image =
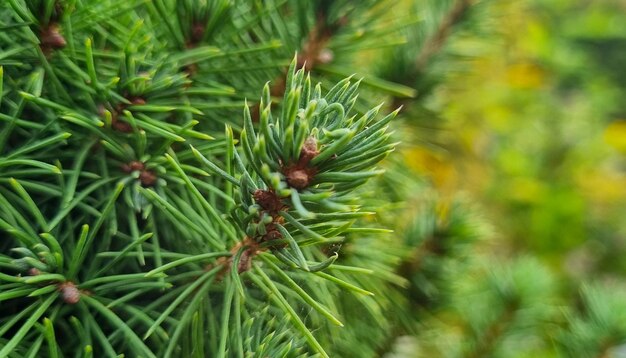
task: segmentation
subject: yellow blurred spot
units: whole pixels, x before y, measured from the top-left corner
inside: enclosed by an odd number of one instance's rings
[[[512,109],[508,106],[499,103],[495,103],[495,104],[485,107],[485,111],[484,115],[486,120],[488,121],[492,128],[499,132],[506,132],[511,130],[511,126],[515,124],[511,119],[512,115]]]
[[[541,199],[545,197],[546,193],[545,184],[533,178],[515,178],[510,182],[508,195],[510,199],[523,203],[536,203],[541,201]]]
[[[456,172],[451,161],[447,160],[444,156],[422,148],[417,147],[404,151],[403,155],[408,166],[414,171],[431,178],[436,187],[440,188],[452,184],[456,177]]]
[[[507,81],[511,87],[523,89],[532,89],[540,87],[544,83],[545,73],[539,66],[531,63],[515,63],[517,64],[510,65],[507,71]]]
[[[617,173],[605,170],[599,170],[595,171],[587,171],[577,176],[577,181],[582,193],[583,194],[592,201],[602,206],[605,206],[610,203],[622,203],[626,196],[624,189],[626,186],[626,177],[620,173]]]
[[[626,120],[619,120],[612,123],[605,129],[604,134],[604,139],[607,144],[621,152],[626,154]]]

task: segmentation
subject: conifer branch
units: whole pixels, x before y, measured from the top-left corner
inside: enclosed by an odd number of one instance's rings
[[[427,66],[432,57],[438,53],[445,44],[447,40],[452,33],[453,28],[460,22],[462,21],[473,4],[475,0],[455,0],[454,4],[443,17],[434,33],[425,41],[420,50],[415,61],[415,67],[420,73],[426,65]]]

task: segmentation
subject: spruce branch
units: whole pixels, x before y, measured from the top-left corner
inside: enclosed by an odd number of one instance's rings
[[[305,78],[303,70],[296,70],[297,62],[294,58],[286,83],[289,90],[285,93],[282,112],[276,120],[272,117],[269,84],[265,88],[260,107],[261,117],[258,133],[254,128],[248,108],[244,109],[244,128],[241,134],[241,145],[246,163],[239,159],[241,203],[248,208],[237,213],[235,221],[242,223],[247,236],[244,246],[248,246],[243,255],[245,262],[259,251],[257,245],[285,238],[291,253],[283,252],[279,257],[308,272],[309,266],[289,229],[292,225],[300,234],[323,240],[330,239],[312,225],[303,225],[299,219],[314,219],[317,212],[355,211],[344,204],[351,190],[370,177],[377,175],[377,171],[366,171],[393,149],[385,143],[386,124],[393,118],[395,112],[372,124],[380,106],[357,119],[348,115],[354,104],[358,83],[350,84],[349,79],[340,82],[322,98],[320,85],[312,89],[309,76]],[[354,161],[347,160],[359,152],[374,151],[384,149],[381,156]],[[203,163],[209,163],[209,170],[218,168],[195,151]],[[231,176],[220,170],[216,172],[232,182]],[[384,138],[380,142],[372,138]],[[348,178],[351,184],[345,183]]]
[[[558,333],[556,337],[561,353],[569,357],[577,356],[582,357],[607,357],[617,353],[626,340],[626,331],[624,321],[625,308],[623,298],[623,287],[610,287],[596,283],[583,285],[580,290],[579,301],[576,307],[566,312],[567,324]]]
[[[429,36],[422,46],[415,61],[415,65],[418,72],[421,72],[431,59],[435,55],[441,50],[452,33],[453,29],[467,14],[474,2],[474,0],[455,0],[453,6],[449,9],[440,22],[435,32]]]
[[[325,1],[321,1],[315,5],[314,13],[315,21],[313,25],[309,30],[301,45],[296,50],[297,54],[297,69],[304,69],[311,72],[318,64],[323,64],[330,63],[334,58],[334,54],[328,47],[330,40],[337,31],[347,24],[348,20],[348,14],[344,15],[339,19],[333,22],[328,18],[328,14],[330,3]],[[279,96],[289,89],[285,81],[285,77],[281,75],[274,83],[270,89],[272,95]],[[287,73],[291,70],[287,68]]]
[[[462,34],[478,31],[475,26],[470,26],[477,19],[483,18],[480,8],[487,5],[488,1],[461,0],[452,1],[436,1],[414,2],[412,11],[414,16],[420,18],[421,22],[410,23],[405,26],[407,42],[392,49],[388,57],[394,61],[384,59],[378,71],[378,75],[386,80],[401,83],[414,89],[418,95],[408,98],[391,93],[394,97],[394,106],[415,104],[414,108],[421,109],[421,99],[430,94],[443,77],[453,69],[459,68],[461,64],[459,58],[464,59],[468,56],[454,52],[455,38]],[[428,117],[432,118],[435,113],[428,111]],[[435,57],[439,61],[432,61]]]
[[[482,220],[459,200],[448,202],[436,197],[431,193],[427,192],[420,197],[422,202],[412,221],[405,229],[405,240],[408,247],[413,248],[403,259],[398,268],[398,274],[411,282],[409,289],[413,304],[430,308],[434,305],[444,305],[442,297],[449,296],[446,285],[449,279],[446,267],[452,264],[462,264],[466,257],[470,255],[469,249],[479,240],[486,236],[486,229],[480,224]]]

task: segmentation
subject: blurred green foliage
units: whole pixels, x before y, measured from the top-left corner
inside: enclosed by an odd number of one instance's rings
[[[434,31],[409,35],[409,50],[396,48],[398,61],[380,70],[381,74],[417,88],[419,100],[404,108],[404,121],[395,127],[402,142],[400,153],[405,169],[390,165],[389,177],[404,170],[423,180],[433,190],[413,188],[397,195],[399,186],[389,185],[390,196],[408,198],[405,213],[394,225],[403,234],[405,244],[416,249],[405,256],[398,272],[409,280],[407,314],[416,317],[417,324],[397,335],[386,357],[623,357],[624,330],[621,324],[626,265],[622,258],[626,249],[626,99],[626,2],[620,0],[590,1],[538,0],[474,1],[470,10],[444,32],[443,25],[465,1],[448,2],[443,18],[420,2],[426,25],[437,24]],[[430,59],[431,64],[416,72],[406,71],[431,43],[439,50]],[[464,204],[453,210],[460,196]]]
[[[428,156],[437,158],[437,166],[421,159],[424,150],[416,149],[406,155],[416,169],[430,171],[438,186],[453,191],[466,190],[485,207],[498,235],[504,237],[509,249],[516,251],[530,251],[542,257],[559,271],[580,278],[602,273],[626,274],[626,265],[619,259],[626,246],[626,225],[623,218],[626,211],[626,6],[623,1],[589,1],[534,0],[498,2],[495,8],[495,37],[471,63],[471,68],[447,83],[431,100],[433,108],[440,110],[452,134],[446,132],[448,152]]]

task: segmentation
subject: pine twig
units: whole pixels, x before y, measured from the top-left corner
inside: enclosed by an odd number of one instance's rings
[[[499,338],[503,335],[507,328],[515,318],[518,307],[519,309],[517,302],[511,302],[506,305],[503,313],[491,324],[487,328],[479,339],[475,348],[466,355],[466,358],[477,358],[489,356],[489,355],[495,346]]]
[[[418,71],[422,70],[429,62],[432,57],[440,51],[445,44],[452,32],[453,27],[460,22],[473,4],[473,0],[458,0],[456,3],[445,16],[434,34],[427,39],[417,57],[415,64]]]
[[[326,48],[331,39],[341,27],[345,26],[348,22],[348,17],[344,16],[338,21],[332,24],[328,24],[326,12],[320,10],[317,14],[316,22],[313,27],[309,32],[307,37],[299,52],[297,59],[297,69],[303,68],[307,71],[312,71],[317,64],[326,64],[332,61],[333,54]],[[275,81],[271,88],[271,94],[274,96],[279,96],[283,94],[285,90],[285,77],[283,72]],[[285,68],[285,74],[287,69]]]

